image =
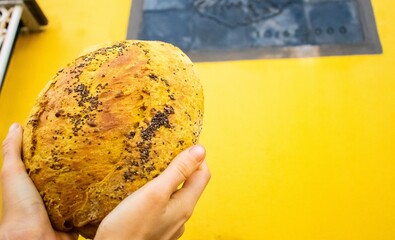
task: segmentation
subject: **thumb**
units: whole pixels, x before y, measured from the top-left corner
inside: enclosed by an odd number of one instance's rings
[[[2,174],[2,178],[5,178],[16,173],[25,172],[25,168],[21,160],[21,152],[22,136],[23,128],[18,124],[14,122],[9,129],[8,134],[6,138],[3,142],[3,161]]]
[[[176,190],[178,186],[188,179],[199,167],[202,163],[205,157],[206,152],[204,147],[200,145],[195,145],[185,150],[178,155],[171,163],[164,172],[150,183],[156,188],[165,190],[169,196]]]
[[[29,176],[27,175],[26,170],[21,158],[22,134],[23,130],[20,125],[15,123],[10,128],[7,136],[3,143],[3,166],[1,172],[1,179],[3,203],[3,217],[7,214],[12,217],[25,216],[33,216],[37,215],[41,212],[45,211],[41,198]]]

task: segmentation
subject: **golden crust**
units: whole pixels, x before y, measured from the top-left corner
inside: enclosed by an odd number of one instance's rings
[[[203,94],[202,87],[195,73],[192,62],[177,47],[161,42],[135,41],[125,41],[98,46],[94,51],[84,54],[58,72],[41,92],[26,123],[23,139],[23,150],[24,160],[27,170],[43,199],[53,226],[59,231],[76,231],[88,238],[93,237],[100,222],[121,200],[161,173],[179,152],[196,143],[202,127],[203,107]]]

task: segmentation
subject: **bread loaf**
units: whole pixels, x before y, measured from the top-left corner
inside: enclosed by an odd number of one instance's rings
[[[178,153],[197,142],[202,127],[203,107],[203,91],[191,61],[177,48],[167,43],[143,41],[124,41],[101,45],[79,57],[57,73],[50,81],[40,94],[24,127],[23,146],[23,159],[28,173],[42,197],[50,219],[54,228],[61,231],[75,231],[88,238],[93,238],[101,220],[125,198],[161,173]]]

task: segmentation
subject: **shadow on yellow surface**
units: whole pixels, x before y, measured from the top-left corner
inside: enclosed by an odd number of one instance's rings
[[[395,239],[395,65],[395,31],[394,2],[374,0],[373,4],[384,51],[383,55],[249,61],[196,64],[205,89],[206,109],[203,131],[200,142],[207,147],[207,159],[212,171],[212,180],[198,205],[182,239],[230,240],[265,239],[275,240],[320,239]],[[78,1],[58,1],[40,0],[40,4],[51,22],[45,31],[32,35],[20,35],[15,50],[0,98],[0,137],[4,138],[9,125],[15,121],[24,122],[38,93],[54,73],[78,55],[84,48],[97,43],[125,38],[130,4],[128,0],[113,2],[100,0]]]

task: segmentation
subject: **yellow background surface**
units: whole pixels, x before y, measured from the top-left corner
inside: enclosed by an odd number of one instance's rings
[[[373,0],[377,23],[384,50],[382,55],[248,61],[213,63],[198,63],[197,67],[204,86],[206,111],[203,131],[200,142],[206,146],[208,152],[207,157],[213,177],[187,226],[183,240],[240,240],[259,239],[282,240],[310,240],[323,239],[334,240],[367,239],[374,240],[395,239],[395,32],[394,1]],[[111,1],[99,0],[38,0],[49,19],[49,26],[41,33],[28,35],[23,33],[18,40],[0,98],[0,137],[4,139],[9,125],[15,121],[24,122],[37,95],[52,75],[90,45],[107,41],[125,39],[130,5],[130,0]]]

